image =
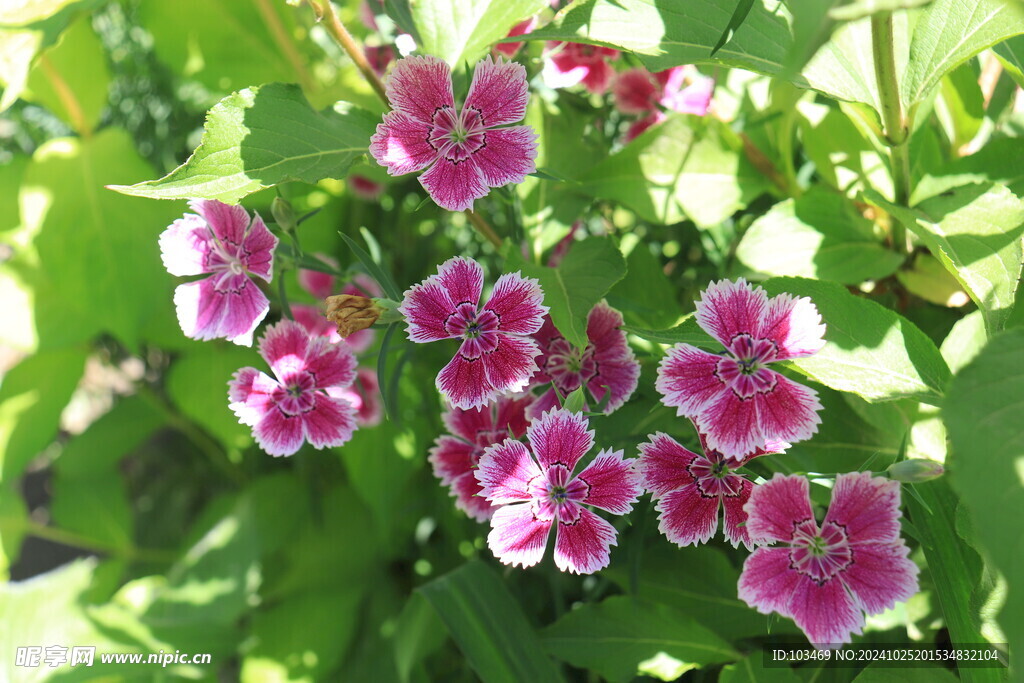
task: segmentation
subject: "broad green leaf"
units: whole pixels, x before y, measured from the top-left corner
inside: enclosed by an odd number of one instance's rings
[[[1024,36],[1016,36],[998,44],[994,48],[994,52],[1003,64],[1007,72],[1018,85],[1024,86]]]
[[[638,240],[627,256],[627,275],[611,289],[607,297],[608,303],[623,313],[625,321],[646,327],[658,329],[671,325],[680,318],[679,308],[676,304],[676,292],[666,276],[659,260],[651,251],[647,244]]]
[[[770,296],[786,292],[796,296],[810,297],[820,313],[826,327],[824,348],[813,356],[790,361],[795,369],[813,379],[836,390],[854,393],[871,402],[911,398],[934,405],[942,400],[950,373],[935,344],[912,323],[896,313],[866,298],[855,296],[838,284],[799,278],[774,278],[762,284]]]
[[[954,377],[943,412],[948,427],[952,446],[950,459],[951,481],[973,518],[976,533],[995,566],[1002,572],[1008,583],[1008,593],[998,619],[1009,641],[1011,652],[1024,652],[1024,566],[1020,561],[1024,548],[1024,523],[1020,514],[1024,501],[1024,424],[1020,419],[1020,409],[1024,404],[1024,330],[1014,329],[993,337],[980,353]]]
[[[865,18],[877,13],[894,11],[904,9],[911,9],[930,4],[934,0],[855,0],[851,2],[846,2],[830,10],[829,14],[836,20],[849,21]]]
[[[939,96],[935,100],[935,112],[952,149],[959,150],[972,141],[980,130],[985,117],[985,101],[978,80],[978,75],[970,64],[964,64],[950,72],[940,80]]]
[[[153,404],[138,396],[132,396],[121,400],[107,413],[91,424],[87,430],[70,440],[64,447],[53,466],[62,476],[75,477],[98,471],[116,469],[124,456],[141,445],[153,432],[164,424],[165,416]]]
[[[731,40],[735,33],[742,25],[750,12],[755,0],[738,0],[736,7],[725,29],[717,42],[710,52],[712,57],[727,43]]]
[[[916,24],[910,47],[910,57],[900,82],[900,94],[905,108],[910,112],[923,101],[944,75],[975,55],[1001,41],[1024,32],[1024,13],[1004,0],[937,0],[923,10]]]
[[[1019,196],[1024,195],[1024,169],[1018,161],[1024,154],[1024,138],[999,137],[990,141],[974,154],[957,159],[947,164],[934,173],[924,177],[915,187],[910,202],[912,207],[925,200],[962,185],[989,182],[1005,185],[1015,194]]]
[[[14,239],[25,245],[4,268],[10,268],[23,283],[33,289],[34,327],[41,348],[58,348],[85,342],[102,333],[111,333],[132,350],[138,348],[143,329],[156,318],[173,319],[171,278],[161,266],[157,236],[180,212],[175,206],[120,197],[101,188],[103,183],[115,179],[141,179],[153,173],[151,167],[139,157],[129,136],[121,130],[107,129],[87,139],[53,139],[39,148],[26,170],[19,196],[23,226]]]
[[[684,671],[738,659],[740,655],[724,640],[699,624],[684,612],[670,607],[623,596],[613,596],[599,603],[586,604],[572,611],[542,631],[542,642],[546,652],[577,667],[593,670],[612,681],[629,681],[651,660],[663,654],[681,662]]]
[[[28,463],[56,438],[61,414],[82,376],[87,355],[84,349],[74,348],[41,352],[25,359],[6,373],[0,386],[0,481],[11,484],[20,477]]]
[[[540,643],[519,605],[500,578],[485,565],[477,561],[471,561],[457,569],[422,586],[418,590],[435,609],[469,664],[484,683],[503,683],[561,681],[561,677],[553,662],[542,652]]]
[[[583,349],[587,344],[587,321],[590,311],[605,295],[613,285],[626,275],[626,263],[618,249],[610,239],[601,237],[592,237],[575,243],[559,267],[551,268],[523,262],[516,251],[510,251],[506,267],[508,271],[520,270],[524,276],[537,278],[544,293],[544,304],[549,307],[552,322],[567,340],[578,348]]]
[[[117,185],[109,187],[124,194],[157,199],[207,198],[233,203],[258,190],[292,180],[314,183],[325,178],[342,178],[353,161],[366,151],[377,120],[376,116],[343,102],[337,103],[334,108],[318,112],[311,107],[298,86],[277,83],[243,89],[225,98],[208,112],[202,142],[186,162],[163,178],[130,185]]]
[[[827,183],[845,195],[857,190],[875,189],[886,196],[892,196],[892,181],[888,165],[868,136],[872,135],[857,126],[849,109],[815,103],[801,102],[799,106],[803,116],[800,125],[804,153],[814,162],[817,171]]]
[[[394,655],[396,667],[401,683],[408,683],[414,667],[425,657],[440,647],[445,640],[446,634],[444,626],[436,612],[421,594],[415,592],[410,595],[397,620],[394,637]]]
[[[628,333],[649,341],[665,344],[687,343],[691,345],[714,349],[722,346],[698,325],[695,315],[690,314],[675,327],[665,330],[650,330],[626,325],[623,329]]]
[[[865,280],[881,279],[893,273],[903,261],[902,256],[886,248],[873,233],[873,224],[862,217],[845,197],[831,192],[813,190],[797,200],[789,199],[777,205],[766,214],[755,220],[745,233],[737,249],[736,258],[755,273],[765,276],[794,276],[816,278],[848,284],[857,284]]]
[[[513,26],[535,14],[548,5],[542,0],[419,0],[410,4],[411,16],[419,37],[418,44],[424,53],[440,57],[452,67],[467,61],[471,64],[486,54],[492,44],[507,36]]]
[[[724,667],[717,683],[799,683],[800,677],[790,668],[783,666],[769,668],[765,666],[767,652],[756,650],[736,663]],[[769,642],[765,647],[771,647]]]
[[[956,322],[940,346],[940,350],[952,373],[957,373],[980,353],[987,341],[988,337],[985,330],[984,319],[981,311],[975,310]]]
[[[954,308],[963,306],[970,302],[970,298],[957,280],[939,260],[927,253],[914,253],[912,265],[897,272],[896,279],[912,294],[926,301],[942,306]]]
[[[243,367],[252,366],[268,374],[270,369],[263,365],[262,359],[251,350],[229,344],[207,342],[195,345],[172,365],[167,374],[166,387],[168,396],[182,414],[204,428],[228,448],[243,448],[251,443],[251,428],[241,424],[228,406],[227,385],[235,372]]]
[[[874,193],[867,193],[867,199],[895,216],[921,239],[961,284],[984,314],[987,328],[990,334],[1002,329],[1012,309],[1021,269],[1022,241],[1024,234],[1024,202],[1005,187],[991,184],[964,186],[925,201],[911,210],[893,205]]]
[[[21,493],[19,480],[0,483],[0,580],[6,581],[9,577],[9,569],[12,564],[17,561],[26,532],[29,512]]]
[[[738,141],[731,140],[730,133],[718,122],[706,120],[699,125],[694,117],[676,116],[644,133],[622,149],[579,175],[575,189],[592,197],[620,201],[646,220],[662,224],[673,224],[688,218],[701,227],[716,225],[729,217],[768,188],[767,181],[747,160]]]

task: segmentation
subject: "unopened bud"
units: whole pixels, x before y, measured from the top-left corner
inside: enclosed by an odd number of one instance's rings
[[[922,483],[939,477],[944,474],[944,468],[941,463],[928,459],[907,459],[889,466],[887,471],[892,479],[905,483]]]
[[[271,203],[271,212],[276,222],[280,228],[286,232],[293,232],[297,226],[297,222],[295,214],[290,202],[280,196],[276,196]]]
[[[378,304],[378,300],[356,295],[346,294],[327,297],[326,302],[326,318],[336,325],[339,336],[345,338],[354,333],[372,326],[387,310]]]

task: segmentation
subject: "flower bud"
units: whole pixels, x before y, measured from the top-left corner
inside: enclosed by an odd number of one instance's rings
[[[326,298],[326,316],[328,320],[337,325],[338,334],[344,338],[358,331],[368,328],[376,322],[386,310],[378,304],[378,300],[356,295],[346,294],[342,294]]]
[[[290,203],[282,197],[278,196],[273,199],[271,206],[271,212],[276,222],[281,229],[286,232],[293,232],[297,226],[297,220],[293,209]]]
[[[887,470],[891,479],[905,483],[922,483],[939,477],[944,474],[944,468],[942,464],[928,459],[908,459],[889,466]]]

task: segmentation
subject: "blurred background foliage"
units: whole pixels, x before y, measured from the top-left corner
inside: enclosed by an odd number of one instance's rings
[[[496,564],[483,542],[488,529],[457,511],[425,461],[433,440],[444,431],[433,379],[452,351],[443,344],[416,346],[396,337],[386,350],[396,414],[380,427],[360,430],[346,447],[275,460],[262,453],[226,406],[226,382],[238,367],[261,364],[254,351],[222,342],[193,343],[179,333],[171,299],[174,283],[161,266],[156,236],[186,210],[185,203],[128,197],[103,189],[158,178],[181,164],[200,143],[206,110],[233,91],[268,82],[297,83],[316,110],[343,99],[379,115],[384,107],[308,9],[273,0],[52,0],[35,16],[0,14],[4,114],[0,118],[0,302],[0,571],[12,582],[0,589],[0,676],[19,645],[93,644],[109,651],[211,652],[213,667],[63,669],[55,680],[173,676],[201,680],[629,680],[642,674],[663,680],[782,681],[884,680],[869,669],[762,669],[760,649],[795,631],[791,623],[761,616],[736,599],[736,579],[746,554],[716,540],[706,547],[679,549],[661,539],[648,499],[621,526],[610,569],[592,577],[563,576],[547,561],[527,572]],[[494,192],[476,206],[511,246],[500,254],[471,231],[464,216],[438,210],[411,177],[392,179],[363,159],[349,170],[386,186],[379,200],[362,199],[344,178],[283,185],[246,196],[244,206],[270,220],[270,203],[280,193],[308,218],[298,231],[304,251],[332,255],[350,275],[363,268],[337,232],[358,240],[367,227],[401,290],[420,280],[455,253],[479,259],[492,281],[510,263],[535,268],[564,236],[608,237],[627,266],[605,295],[624,315],[644,371],[631,403],[594,423],[600,445],[633,451],[654,430],[695,439],[653,391],[656,363],[701,288],[717,277],[798,277],[838,282],[837,302],[850,292],[895,311],[876,332],[909,326],[936,360],[935,394],[873,395],[868,387],[837,390],[824,373],[818,385],[826,417],[816,437],[752,468],[756,473],[882,470],[901,454],[945,460],[948,427],[937,406],[949,375],[966,365],[992,334],[961,283],[930,247],[913,236],[911,254],[893,246],[891,218],[899,209],[887,155],[864,107],[741,69],[728,55],[700,68],[717,83],[711,116],[674,115],[627,145],[622,134],[631,121],[598,95],[546,89],[537,78],[526,122],[540,134],[538,164],[548,176]],[[917,205],[981,183],[994,203],[981,218],[1015,239],[1019,264],[1021,211],[1019,37],[943,73],[918,108],[908,147]],[[908,504],[914,559],[926,567],[919,596],[868,622],[870,641],[1004,639],[995,620],[1007,588],[974,536],[979,508],[966,509],[952,489],[944,482],[926,485]],[[395,22],[379,12],[376,32],[359,23],[359,3],[349,0],[338,11],[360,40],[390,45]],[[837,22],[821,16],[820,26],[793,21],[793,33],[828,39]],[[1014,278],[999,327],[1020,325]],[[519,54],[532,78],[540,71],[543,40]],[[289,301],[314,303],[290,270],[284,274]],[[577,35],[571,12],[548,30],[551,37]],[[811,56],[783,52],[787,68],[799,73]],[[926,212],[939,220],[970,204],[966,201]],[[25,681],[52,675],[43,667],[16,671]],[[387,1],[388,14],[401,20],[410,3]],[[597,14],[616,2],[576,2]],[[617,67],[640,66],[643,45]],[[854,306],[844,323],[875,312]],[[466,90],[465,68],[457,71],[456,91]],[[361,360],[374,368],[380,343]],[[814,487],[817,503],[827,503],[828,490]],[[964,669],[964,679],[996,680]]]

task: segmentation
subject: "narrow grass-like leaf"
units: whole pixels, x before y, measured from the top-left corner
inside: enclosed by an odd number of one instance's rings
[[[714,57],[717,52],[730,41],[747,17],[754,3],[754,0],[738,0],[734,11],[724,31],[711,51],[711,56]]]
[[[339,234],[356,255],[369,274],[383,290],[389,299],[396,301],[401,301],[402,295],[388,272],[376,261],[356,242],[351,238],[343,233],[339,232]]]

